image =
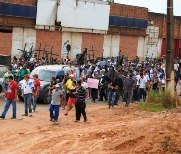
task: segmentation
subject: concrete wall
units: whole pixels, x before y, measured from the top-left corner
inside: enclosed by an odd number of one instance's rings
[[[114,57],[119,56],[120,46],[119,47],[120,40],[120,36],[118,35],[104,35],[103,51],[103,57]]]
[[[13,28],[12,46],[12,48],[11,52],[12,56],[15,56],[20,57],[22,55],[22,51],[19,50],[22,50],[25,48],[25,50],[28,51],[30,50],[33,45],[33,48],[35,48],[36,42],[36,31],[35,29],[27,28]],[[26,48],[25,47],[25,43],[26,44]]]
[[[159,38],[157,43],[155,44],[147,44],[148,40],[148,38],[146,37],[139,37],[138,40],[137,55],[139,57],[143,59],[146,57],[152,58],[156,58],[160,56],[161,56],[162,39],[163,38]]]
[[[70,59],[75,59],[77,54],[80,54],[82,50],[82,33],[75,33],[67,32],[63,32],[62,35],[62,42],[61,53],[61,57],[64,58],[67,56],[67,50],[66,48],[67,44],[71,45],[71,50],[69,54]]]

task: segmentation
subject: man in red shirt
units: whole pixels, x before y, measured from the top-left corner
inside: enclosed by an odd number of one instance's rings
[[[5,104],[4,111],[3,111],[1,116],[0,117],[0,118],[5,119],[6,114],[11,104],[12,104],[13,111],[13,115],[11,119],[16,119],[16,102],[17,98],[18,84],[13,80],[13,76],[9,76],[8,79],[9,80],[8,85],[8,89],[5,95],[4,95],[6,99],[5,100]]]
[[[39,94],[40,88],[40,82],[38,78],[38,75],[36,74],[33,75],[34,80],[33,84],[34,84],[33,99],[33,111],[35,111],[37,106],[37,99]]]

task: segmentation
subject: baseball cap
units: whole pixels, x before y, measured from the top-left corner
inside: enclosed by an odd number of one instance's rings
[[[35,74],[32,76],[38,78],[38,74]]]
[[[27,74],[23,76],[25,77],[23,78],[28,78],[29,80],[30,76]]]

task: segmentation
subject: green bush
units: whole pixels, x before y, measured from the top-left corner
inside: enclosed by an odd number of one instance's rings
[[[175,107],[176,107],[176,99],[173,97],[172,96],[170,92],[162,91],[150,91],[147,96],[147,102],[145,103],[140,103],[140,108],[151,112],[159,112],[165,109],[171,109]]]

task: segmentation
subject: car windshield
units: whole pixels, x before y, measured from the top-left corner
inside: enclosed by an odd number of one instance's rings
[[[44,81],[51,82],[52,77],[56,77],[56,72],[48,70],[36,70],[36,69],[32,71],[31,76],[31,78],[34,74],[38,74],[39,78],[39,80]]]

